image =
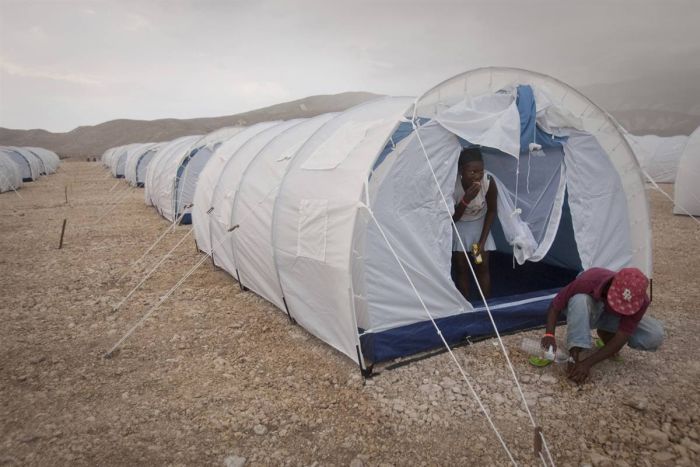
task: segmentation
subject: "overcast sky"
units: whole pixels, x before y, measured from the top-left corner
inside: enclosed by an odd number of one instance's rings
[[[576,86],[623,81],[646,75],[700,69],[700,2],[696,0],[589,0],[375,1],[158,1],[92,0],[66,1],[0,0],[0,126],[19,129],[40,128],[66,132],[80,125],[91,125],[118,118],[151,119],[171,117],[184,118],[227,115],[309,95],[361,91],[398,95],[417,95],[452,75],[477,67],[493,65],[523,67],[547,73]]]

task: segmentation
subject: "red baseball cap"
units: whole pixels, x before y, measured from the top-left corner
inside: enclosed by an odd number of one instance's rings
[[[647,277],[637,268],[623,268],[615,274],[607,293],[607,303],[614,311],[622,315],[633,315],[639,311],[646,296],[646,290],[649,282]]]

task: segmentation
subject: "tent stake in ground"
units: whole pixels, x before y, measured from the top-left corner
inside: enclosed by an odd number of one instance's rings
[[[59,245],[58,249],[62,249],[63,242],[67,219],[64,219],[62,225],[62,226]]]

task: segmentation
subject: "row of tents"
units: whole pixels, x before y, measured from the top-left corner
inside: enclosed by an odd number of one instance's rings
[[[38,179],[41,176],[55,173],[59,167],[60,161],[57,154],[47,149],[35,147],[18,147],[0,146],[0,193],[19,189],[24,182],[31,182]]]
[[[489,312],[501,333],[541,326],[552,294],[583,270],[595,266],[617,269],[632,265],[653,277],[650,218],[644,174],[622,128],[605,112],[575,89],[551,77],[520,69],[488,68],[470,71],[440,83],[419,97],[382,97],[335,114],[222,129],[203,136],[188,136],[164,143],[134,144],[106,150],[101,159],[115,177],[124,177],[134,186],[145,186],[145,201],[171,222],[192,223],[198,248],[241,284],[274,304],[291,319],[365,368],[371,364],[441,346],[441,335],[449,344],[494,334]],[[468,146],[481,146],[486,168],[498,185],[498,218],[492,229],[498,250],[491,254],[492,297],[465,301],[451,277],[452,213],[459,152]],[[690,140],[700,140],[699,131]]]

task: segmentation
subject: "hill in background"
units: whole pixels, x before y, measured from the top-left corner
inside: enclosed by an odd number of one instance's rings
[[[143,142],[167,141],[186,135],[205,134],[223,127],[249,125],[263,121],[284,120],[295,118],[310,117],[325,113],[341,111],[379,96],[363,92],[348,92],[334,95],[319,95],[229,116],[189,119],[163,119],[148,121],[123,119],[110,121],[94,126],[82,126],[65,133],[53,133],[43,130],[16,130],[0,128],[0,145],[15,146],[35,146],[47,148],[57,153],[62,157],[98,157],[108,148],[130,143]]]
[[[0,145],[45,147],[54,151],[63,157],[74,157],[99,156],[108,148],[130,143],[141,142],[168,141],[181,136],[207,133],[226,126],[249,125],[263,121],[280,120],[315,116],[323,113],[341,111],[379,96],[366,92],[349,92],[333,95],[319,95],[229,116],[189,119],[162,119],[150,121],[134,120],[115,120],[92,126],[83,126],[66,133],[53,133],[43,130],[16,130],[0,128]],[[682,74],[647,76],[639,79],[614,83],[605,83],[583,86],[579,89],[597,104],[609,112],[630,132],[639,135],[652,134],[667,136],[692,133],[700,124],[700,79],[688,79],[700,76],[699,71]]]

